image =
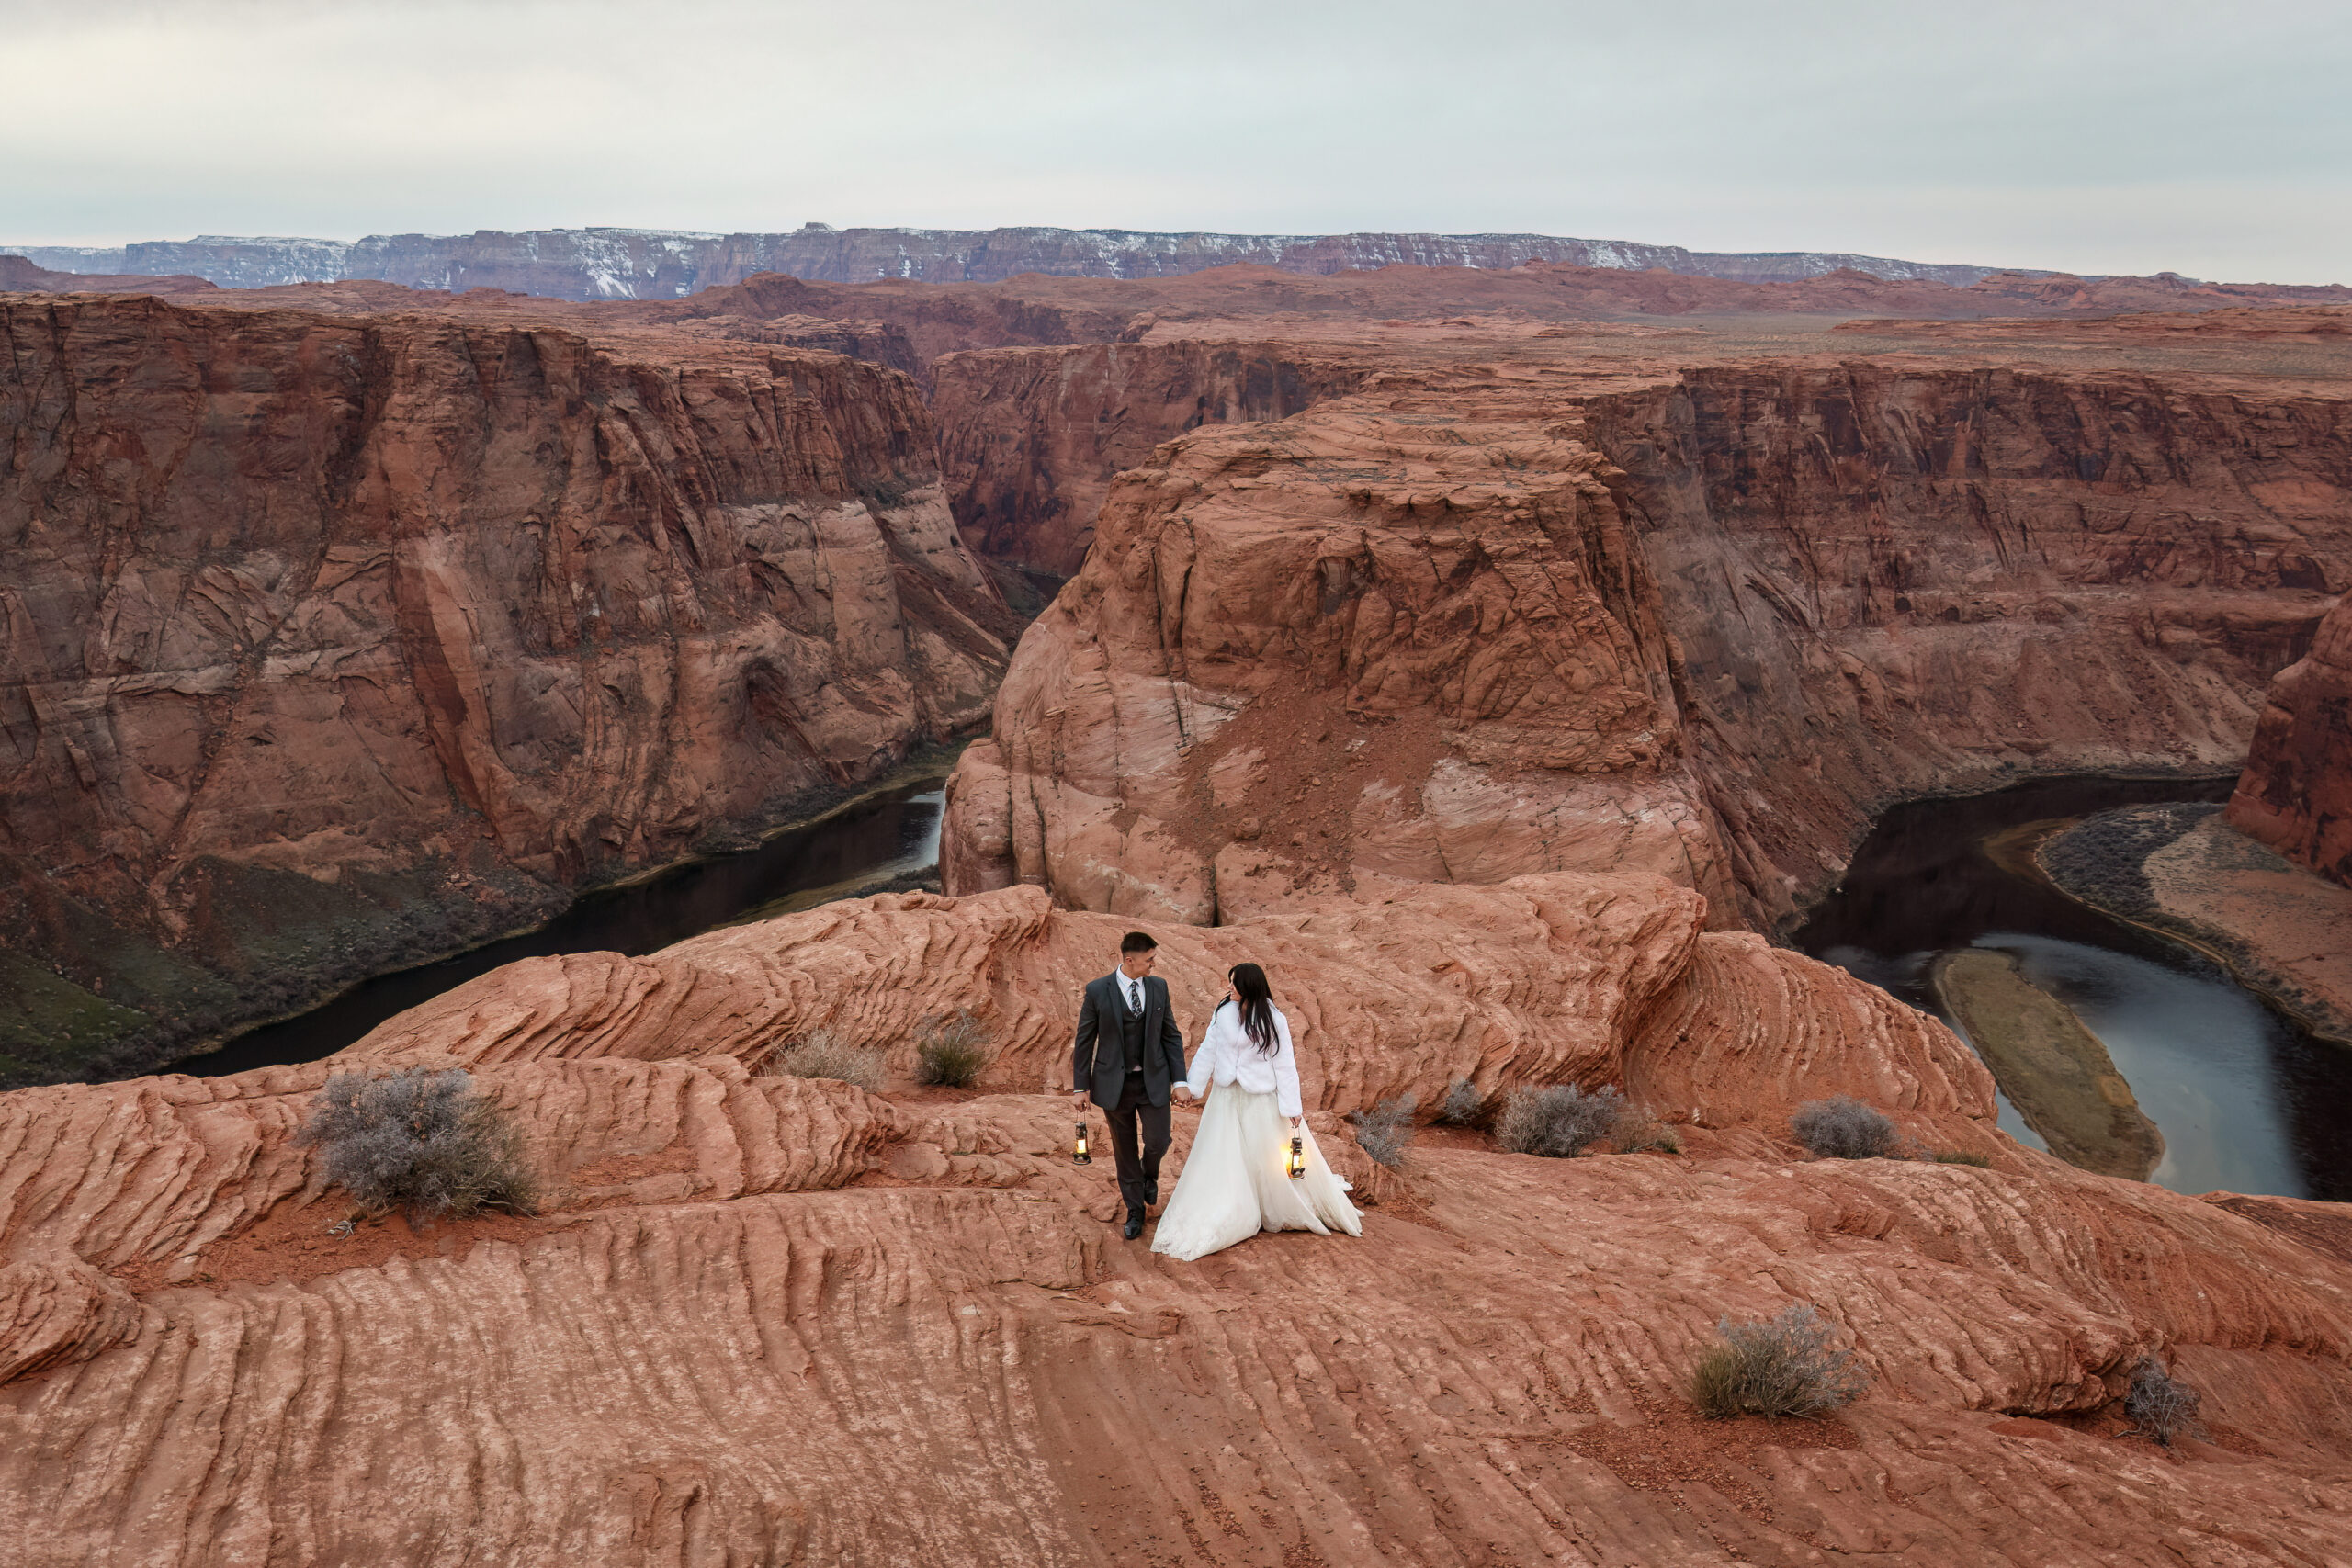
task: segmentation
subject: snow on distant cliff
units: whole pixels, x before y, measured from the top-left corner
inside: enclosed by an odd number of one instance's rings
[[[1395,265],[1506,268],[1534,261],[1723,276],[1752,281],[1810,277],[1849,266],[1891,280],[1929,279],[1965,286],[1989,269],[1837,254],[1694,253],[1679,247],[1527,234],[1357,233],[1340,235],[1265,235],[1022,228],[973,231],[832,228],[814,223],[791,232],[724,234],[621,228],[368,236],[355,243],[309,238],[202,235],[191,240],[101,247],[0,245],[50,270],[96,274],[194,275],[233,288],[363,277],[454,291],[486,286],[569,299],[669,299],[767,271],[843,284],[899,277],[936,282],[993,282],[1024,273],[1131,278],[1174,276],[1245,262],[1315,275]]]

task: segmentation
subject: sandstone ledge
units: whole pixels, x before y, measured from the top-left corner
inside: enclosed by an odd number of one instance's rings
[[[2095,1540],[2111,1562],[2327,1561],[2352,1495],[2352,1263],[2320,1247],[2340,1206],[2199,1201],[2075,1171],[1995,1132],[1989,1078],[1949,1031],[1835,970],[1702,924],[1696,897],[1657,878],[1557,874],[1321,906],[1218,930],[1161,926],[1162,966],[1192,1026],[1224,965],[1244,953],[1267,962],[1299,1022],[1319,1135],[1371,1187],[1331,1112],[1447,1078],[1616,1080],[1683,1125],[1689,1153],[1546,1161],[1426,1137],[1352,1240],[1275,1235],[1183,1266],[1117,1241],[1104,1169],[1071,1167],[1054,1074],[1072,997],[1127,922],[1055,909],[1031,887],[960,899],[895,894],[707,935],[640,960],[593,953],[512,965],[391,1022],[331,1063],[0,1096],[0,1509],[28,1564],[116,1560],[1081,1562],[1168,1558],[1244,1563],[1504,1561],[2050,1562]],[[336,1255],[323,1227],[343,1211],[287,1139],[308,1097],[337,1066],[469,1064],[514,1115],[568,1199],[543,1220],[358,1231],[365,1255]],[[1821,1304],[1876,1374],[1871,1393],[1832,1422],[1699,1426],[1677,1389],[1719,1315],[1764,1314],[1796,1298]],[[978,1010],[1003,1052],[976,1097],[764,1077],[750,1069],[778,1041],[820,1022],[902,1054],[917,1020],[947,1005]],[[1996,1168],[1804,1160],[1780,1139],[1790,1103],[1836,1088],[1878,1101],[1923,1142],[1987,1153]],[[2119,1433],[2116,1401],[2139,1355],[2154,1349],[2204,1393],[2211,1438],[2167,1455]]]

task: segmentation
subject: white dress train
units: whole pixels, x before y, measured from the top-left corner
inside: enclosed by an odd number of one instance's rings
[[[1289,1179],[1285,1165],[1293,1133],[1288,1118],[1300,1109],[1296,1070],[1286,1020],[1276,1010],[1278,1050],[1272,1058],[1258,1053],[1238,1023],[1236,1007],[1223,1004],[1212,1018],[1187,1079],[1193,1095],[1208,1092],[1207,1101],[1172,1193],[1158,1222],[1151,1250],[1184,1260],[1198,1258],[1266,1230],[1303,1230],[1361,1235],[1361,1218],[1307,1128],[1299,1127],[1307,1168],[1303,1179]]]

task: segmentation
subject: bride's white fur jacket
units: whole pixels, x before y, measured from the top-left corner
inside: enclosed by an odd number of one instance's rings
[[[1261,1054],[1245,1032],[1237,1003],[1222,1001],[1211,1019],[1187,1076],[1187,1088],[1196,1099],[1205,1095],[1211,1083],[1238,1084],[1245,1092],[1278,1095],[1277,1109],[1284,1118],[1297,1118],[1303,1113],[1300,1085],[1288,1021],[1278,1007],[1272,1010],[1278,1048],[1271,1055]]]

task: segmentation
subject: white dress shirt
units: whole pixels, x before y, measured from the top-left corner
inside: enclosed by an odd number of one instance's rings
[[[1238,1004],[1221,1003],[1212,1017],[1188,1072],[1187,1087],[1195,1099],[1204,1095],[1212,1084],[1236,1084],[1248,1093],[1275,1093],[1279,1113],[1288,1119],[1302,1115],[1302,1097],[1290,1032],[1284,1015],[1276,1008],[1272,1011],[1278,1048],[1271,1055],[1261,1054],[1243,1027]]]
[[[1134,1015],[1140,1017],[1144,1010],[1143,979],[1128,976],[1123,969],[1114,969],[1109,976]]]

